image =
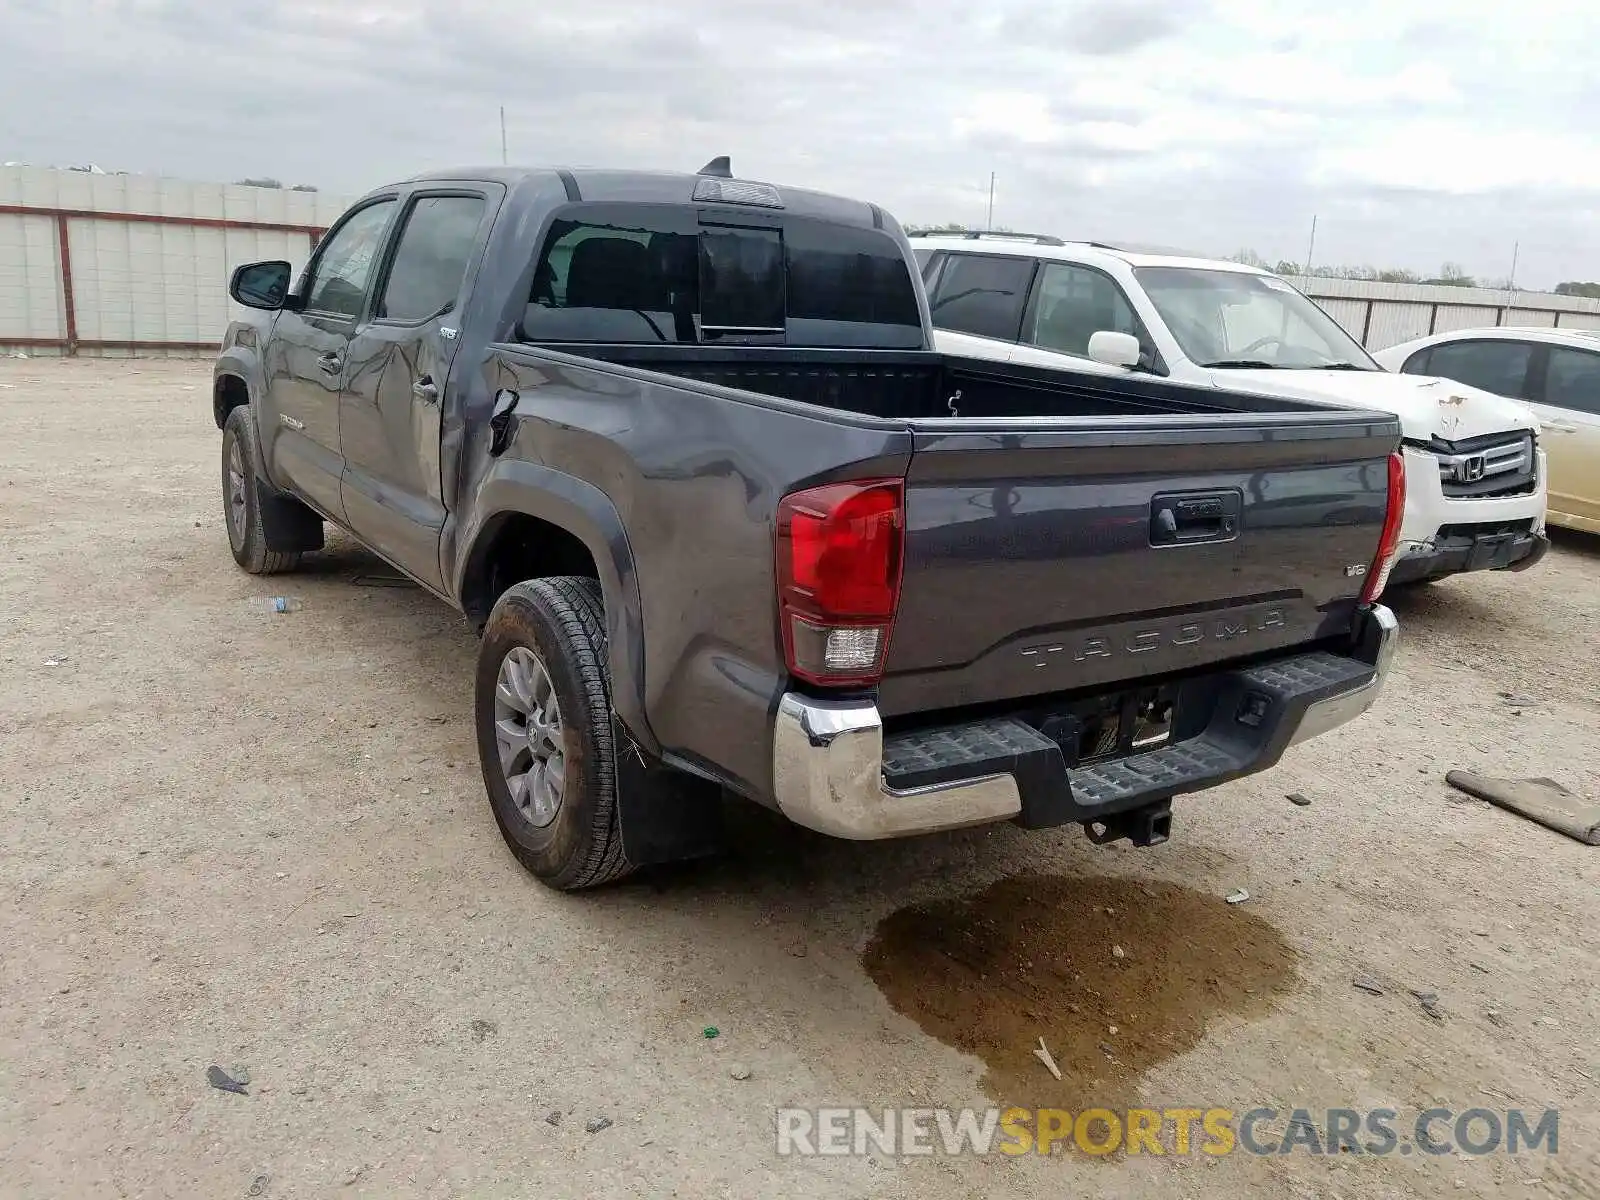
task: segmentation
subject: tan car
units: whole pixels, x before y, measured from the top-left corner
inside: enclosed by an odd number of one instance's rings
[[[1441,376],[1530,403],[1542,426],[1540,441],[1548,460],[1548,523],[1600,534],[1600,332],[1532,327],[1490,327],[1442,333],[1394,346],[1373,356],[1387,369],[1404,373]]]

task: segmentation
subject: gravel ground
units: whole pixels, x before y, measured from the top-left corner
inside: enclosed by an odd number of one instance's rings
[[[1395,598],[1405,637],[1396,678],[1373,714],[1292,754],[1276,771],[1179,802],[1174,841],[1157,849],[1094,848],[1077,829],[1028,834],[1009,826],[886,845],[830,843],[740,806],[726,857],[581,897],[548,893],[503,848],[482,795],[468,716],[475,640],[462,619],[420,591],[355,583],[383,565],[342,536],[297,575],[261,581],[238,572],[226,550],[206,363],[0,360],[0,749],[0,1192],[8,1196],[898,1197],[902,1196],[1599,1196],[1600,853],[1447,789],[1447,768],[1551,777],[1600,798],[1600,540],[1565,536],[1536,572],[1460,579]],[[773,1115],[777,1105],[982,1105],[1003,1102],[1174,1106],[1561,1109],[1556,1156],[1151,1156],[778,1158]],[[1043,1032],[1056,1039],[1066,1079],[1056,1088],[1028,1050]],[[249,1076],[248,1097],[207,1086],[212,1064]],[[1425,1013],[1411,989],[1438,994],[1439,1020]],[[300,600],[298,611],[270,613],[273,594]]]

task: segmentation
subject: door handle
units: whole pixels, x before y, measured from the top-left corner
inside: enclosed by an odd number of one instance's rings
[[[336,375],[342,370],[343,362],[342,358],[339,354],[330,352],[320,356],[318,360],[319,369],[325,374]]]
[[[1243,504],[1241,492],[1231,489],[1222,491],[1157,495],[1152,502],[1150,524],[1150,542],[1153,547],[1229,541],[1238,535]]]
[[[425,403],[434,404],[438,402],[438,390],[437,386],[428,375],[414,381],[411,387],[413,395]]]

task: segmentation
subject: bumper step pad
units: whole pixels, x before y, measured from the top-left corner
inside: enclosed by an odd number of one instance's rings
[[[1216,678],[1209,724],[1199,734],[1157,749],[1070,769],[1060,746],[1029,725],[1009,716],[938,729],[909,731],[886,736],[883,743],[883,782],[892,791],[903,792],[1004,774],[1014,776],[1023,802],[1019,823],[1033,828],[1087,821],[1204,788],[1271,766],[1288,746],[1309,705],[1357,689],[1374,678],[1375,668],[1358,660],[1319,651],[1222,673]]]

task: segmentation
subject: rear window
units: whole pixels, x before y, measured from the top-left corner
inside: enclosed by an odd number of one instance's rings
[[[719,214],[715,222],[692,209],[594,205],[578,208],[553,224],[541,252],[519,333],[524,340],[540,342],[767,344],[825,347],[920,348],[924,339],[915,288],[897,242],[886,233],[797,218],[750,217],[744,225],[738,213]]]

